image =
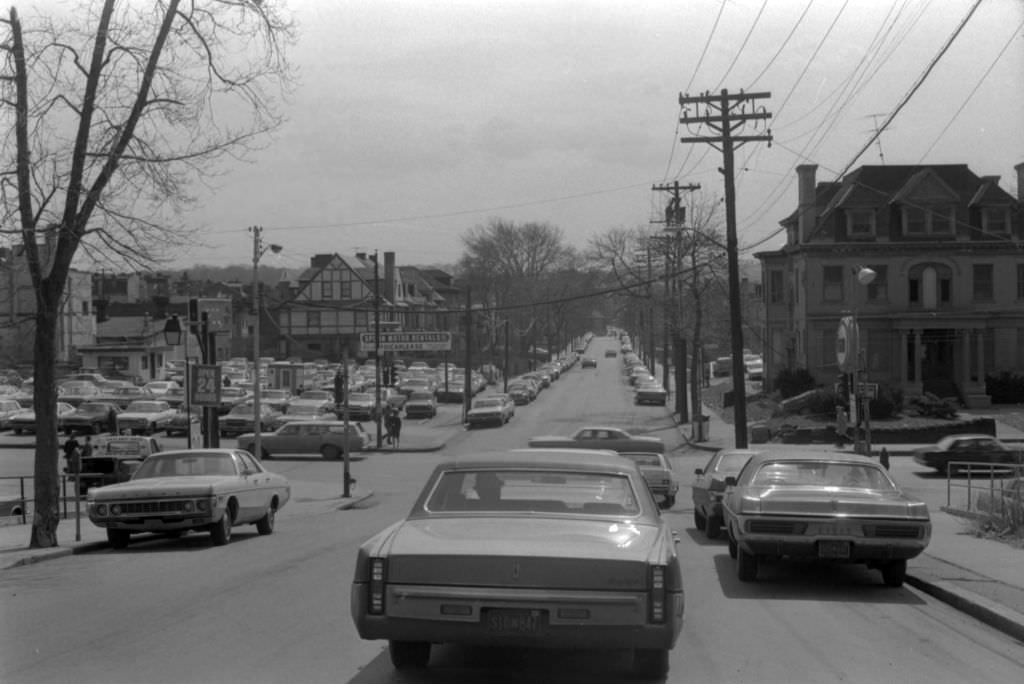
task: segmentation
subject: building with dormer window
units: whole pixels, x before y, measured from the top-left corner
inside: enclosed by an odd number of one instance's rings
[[[989,405],[985,376],[1005,372],[1024,373],[1024,164],[1016,165],[1018,198],[1001,188],[998,176],[978,176],[965,165],[863,166],[834,182],[816,182],[814,165],[798,166],[798,208],[781,222],[788,236],[783,249],[756,254],[762,265],[765,308],[764,341],[765,378],[768,383],[783,369],[807,368],[822,384],[830,385],[839,373],[836,351],[838,325],[842,316],[855,315],[860,332],[858,364],[870,381],[900,388],[908,397],[928,392],[944,397],[956,396],[970,407]],[[861,285],[855,274],[864,266],[877,274],[869,285]]]

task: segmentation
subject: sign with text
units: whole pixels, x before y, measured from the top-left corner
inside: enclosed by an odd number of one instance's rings
[[[189,300],[189,325],[196,326],[202,322],[202,314],[206,313],[208,332],[213,333],[230,331],[232,326],[232,300],[225,298],[194,298]]]
[[[450,351],[452,346],[452,336],[451,332],[429,331],[409,331],[405,332],[381,332],[379,336],[380,345],[377,351]],[[360,333],[361,350],[365,352],[372,352],[375,348],[376,335],[371,331],[370,333]]]
[[[221,399],[220,393],[221,383],[221,368],[217,365],[207,365],[202,364],[191,366],[192,378],[189,389],[191,393],[190,402],[192,406],[204,406],[219,407]]]

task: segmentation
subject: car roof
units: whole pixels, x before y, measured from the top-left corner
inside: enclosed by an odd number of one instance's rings
[[[807,451],[795,452],[772,451],[754,452],[747,466],[755,467],[765,462],[784,461],[826,461],[840,463],[850,463],[878,465],[878,461],[872,458],[858,454],[820,451],[822,452]]]
[[[496,452],[477,453],[469,456],[457,457],[442,463],[447,470],[497,469],[502,468],[514,469],[526,466],[533,469],[563,470],[567,469],[598,472],[617,471],[625,470],[635,472],[637,468],[635,462],[611,450],[588,449],[527,448]]]

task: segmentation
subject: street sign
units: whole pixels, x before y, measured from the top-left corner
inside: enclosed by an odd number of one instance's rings
[[[851,315],[841,319],[837,332],[836,345],[836,359],[841,371],[850,373],[857,371],[857,360],[859,344],[859,329],[856,320]]]
[[[207,313],[207,322],[208,332],[214,333],[230,331],[232,326],[232,300],[225,298],[194,298],[189,300],[189,325],[198,326],[201,322],[203,313]]]
[[[190,401],[191,405],[216,407],[220,405],[221,398],[220,394],[221,384],[221,368],[217,365],[201,365],[191,365],[192,379],[189,390],[191,392]]]
[[[452,347],[452,336],[451,332],[426,331],[410,331],[406,332],[380,332],[379,337],[380,344],[377,351],[450,351]],[[360,341],[362,352],[372,352],[376,347],[375,343],[377,338],[374,332],[360,333]]]

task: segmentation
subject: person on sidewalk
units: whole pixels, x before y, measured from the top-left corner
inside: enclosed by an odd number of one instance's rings
[[[890,457],[888,452],[886,448],[882,447],[879,457],[880,459],[880,463],[887,471],[890,467]]]
[[[80,458],[83,459],[88,458],[92,456],[93,448],[91,441],[91,435],[86,435],[84,438],[84,443],[81,447]]]
[[[384,442],[391,446],[393,439],[394,408],[389,405],[384,408],[383,429],[384,427]]]
[[[80,445],[73,432],[65,442],[63,446],[63,450],[66,463],[65,472],[74,474],[80,471],[79,459],[80,455]]]
[[[392,443],[393,447],[398,448],[400,443],[400,435],[402,424],[402,420],[399,412],[396,408],[392,416],[391,433]]]
[[[835,446],[838,448],[843,448],[847,442],[848,420],[845,409],[841,406],[837,406],[836,411],[836,423],[835,427],[836,441]]]

